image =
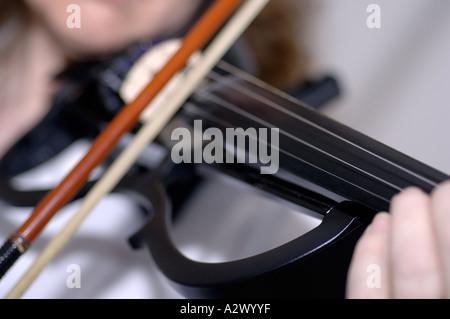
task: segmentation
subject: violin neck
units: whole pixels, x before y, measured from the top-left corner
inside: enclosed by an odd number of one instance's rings
[[[198,91],[183,109],[181,116],[187,124],[201,121],[203,130],[210,128],[220,129],[225,137],[228,128],[241,128],[244,133],[253,128],[259,133],[261,129],[278,130],[279,134],[277,141],[272,141],[269,133],[257,138],[265,138],[264,143],[274,152],[278,152],[279,169],[276,174],[292,181],[303,187],[311,188],[333,199],[353,201],[375,211],[385,211],[389,209],[389,202],[393,196],[408,186],[416,186],[427,192],[449,177],[445,174],[330,118],[290,96],[267,85],[247,74],[225,63],[221,63],[209,76],[207,85]]]

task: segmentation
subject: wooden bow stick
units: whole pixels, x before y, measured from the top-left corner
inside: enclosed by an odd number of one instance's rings
[[[24,293],[39,274],[74,234],[82,222],[103,196],[113,189],[137,159],[144,148],[153,140],[181,106],[247,27],[270,0],[246,0],[236,14],[231,18],[227,24],[205,51],[200,59],[184,76],[176,92],[153,117],[149,118],[137,134],[134,139],[120,155],[86,196],[79,209],[65,227],[45,248],[35,262],[7,296],[7,298],[18,298]]]

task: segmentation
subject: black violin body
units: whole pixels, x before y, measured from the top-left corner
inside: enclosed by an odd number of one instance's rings
[[[291,203],[310,210],[323,216],[320,226],[295,240],[262,254],[232,262],[213,264],[191,261],[178,251],[170,236],[171,223],[169,205],[163,201],[155,206],[155,214],[144,228],[133,238],[132,242],[147,245],[163,273],[188,297],[242,298],[343,298],[345,294],[345,281],[354,246],[365,228],[377,212],[388,211],[391,198],[407,186],[417,186],[428,192],[441,182],[447,180],[448,176],[405,155],[322,115],[315,110],[227,65],[223,64],[209,75],[210,85],[197,92],[184,107],[179,116],[184,125],[195,127],[195,121],[201,119],[203,129],[213,128],[221,130],[224,136],[230,127],[242,128],[242,135],[248,129],[279,128],[280,134],[276,147],[279,152],[280,170],[273,174],[263,175],[259,171],[263,163],[248,165],[225,161],[208,165],[241,181]],[[263,143],[269,145],[273,142],[269,138]],[[206,164],[191,164],[200,167]]]

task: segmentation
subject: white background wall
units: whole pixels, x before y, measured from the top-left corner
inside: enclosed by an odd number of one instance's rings
[[[450,173],[450,40],[450,1],[444,0],[314,0],[310,21],[309,41],[314,61],[314,72],[332,72],[340,79],[343,96],[324,111],[344,123],[445,172]],[[365,23],[369,15],[366,10],[369,4],[378,4],[381,9],[381,29],[369,29]]]

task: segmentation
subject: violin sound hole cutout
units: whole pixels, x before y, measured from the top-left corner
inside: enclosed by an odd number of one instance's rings
[[[215,174],[202,184],[184,206],[182,211],[172,226],[171,237],[179,251],[191,260],[207,263],[216,263],[234,261],[250,257],[273,249],[293,240],[315,228],[320,224],[322,219],[316,215],[310,214],[303,207],[298,207],[298,210],[264,193],[254,191],[253,187],[241,182],[220,174]]]

